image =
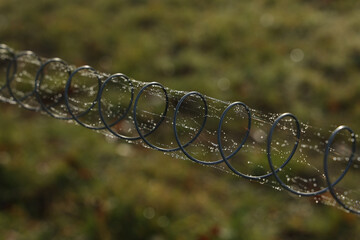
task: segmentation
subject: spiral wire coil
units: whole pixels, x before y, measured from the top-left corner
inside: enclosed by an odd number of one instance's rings
[[[221,158],[218,160],[210,162],[200,160],[194,157],[188,152],[186,148],[197,139],[203,130],[207,121],[208,107],[209,107],[205,97],[201,93],[194,91],[186,93],[177,103],[172,121],[172,126],[175,139],[178,146],[173,148],[165,148],[157,146],[148,141],[147,137],[155,132],[163,122],[168,113],[169,103],[169,97],[166,88],[161,84],[157,82],[151,82],[142,87],[136,96],[134,94],[134,88],[132,80],[126,75],[119,73],[108,76],[106,80],[102,83],[100,78],[97,76],[97,94],[88,108],[79,113],[75,113],[69,99],[69,93],[71,89],[72,80],[75,75],[81,71],[86,70],[92,72],[98,76],[97,70],[89,66],[85,66],[79,67],[72,71],[66,62],[58,58],[55,58],[44,61],[38,56],[34,52],[28,51],[17,53],[5,44],[0,44],[0,50],[4,52],[11,58],[6,69],[6,80],[2,86],[0,86],[0,91],[7,90],[10,95],[10,101],[18,104],[23,108],[34,111],[43,111],[52,117],[57,119],[68,120],[73,120],[85,128],[96,130],[103,130],[105,129],[118,138],[129,141],[141,140],[151,148],[164,152],[168,152],[181,151],[186,157],[195,162],[206,165],[215,165],[221,163],[225,163],[230,170],[235,174],[241,177],[252,180],[262,180],[273,176],[283,189],[299,196],[315,196],[330,192],[335,201],[346,210],[352,213],[360,214],[359,210],[354,209],[346,204],[336,193],[334,188],[344,177],[353,163],[354,155],[356,151],[356,138],[352,129],[347,126],[342,125],[335,129],[331,134],[326,144],[323,160],[323,169],[327,186],[317,191],[309,192],[304,192],[295,190],[282,181],[278,174],[291,160],[297,150],[299,144],[301,131],[301,126],[296,116],[290,113],[283,113],[275,119],[268,134],[266,146],[266,152],[267,158],[271,171],[267,174],[255,176],[245,174],[239,171],[228,161],[237,154],[242,148],[248,139],[251,130],[252,122],[252,113],[249,107],[245,103],[237,101],[228,105],[221,115],[219,124],[217,130],[217,145]],[[112,122],[108,123],[105,118],[101,104],[105,86],[115,78],[121,78],[127,82],[130,88],[130,98],[125,111]],[[137,113],[139,100],[146,89],[155,86],[160,88],[165,97],[165,107],[154,127],[151,130],[144,134],[141,129],[138,119]],[[204,109],[203,119],[200,128],[192,138],[185,143],[182,143],[178,134],[178,115],[180,108],[186,99],[191,96],[195,96],[201,99]],[[228,112],[235,107],[241,107],[245,110],[247,117],[247,127],[245,135],[236,149],[229,155],[225,155],[221,136],[224,120]],[[287,158],[280,167],[275,167],[273,163],[271,149],[272,139],[274,131],[279,122],[286,118],[291,119],[295,121],[296,129],[296,140],[292,150]],[[55,63],[63,65],[68,75],[68,79],[65,86],[63,94],[53,103],[50,106],[45,103],[40,95],[40,89],[44,75],[44,68],[51,63]],[[342,131],[346,131],[350,133],[352,142],[351,155],[345,169],[342,173],[335,181],[331,181],[328,166],[328,160],[331,147],[336,136]],[[36,74],[32,91],[20,97],[15,95],[11,85],[17,70],[18,59],[25,56],[31,56],[39,62],[40,66]],[[132,137],[122,135],[110,128],[130,114],[131,108],[133,111],[133,123],[137,132],[138,136]],[[95,108],[97,102],[98,104],[98,113],[103,126],[92,126],[79,119]],[[69,116],[64,116],[54,113],[50,108],[59,104],[64,100]],[[41,107],[25,105],[24,101],[31,97],[35,98]]]

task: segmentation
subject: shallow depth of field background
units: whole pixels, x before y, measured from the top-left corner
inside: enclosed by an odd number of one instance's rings
[[[88,64],[104,72],[112,73],[121,72],[141,81],[157,81],[176,90],[197,90],[209,96],[231,101],[241,100],[256,109],[266,112],[292,112],[301,120],[316,126],[334,126],[345,123],[360,133],[360,3],[351,0],[287,1],[256,0],[252,1],[218,0],[125,1],[113,0],[51,1],[0,0],[0,41],[18,50],[32,50],[44,57],[59,57],[76,66]],[[206,167],[169,157],[155,151],[118,141],[114,142],[95,132],[8,104],[0,104],[0,239],[189,239],[204,240],[227,239],[357,239],[360,233],[359,218],[338,209],[315,203],[313,199],[301,198]]]

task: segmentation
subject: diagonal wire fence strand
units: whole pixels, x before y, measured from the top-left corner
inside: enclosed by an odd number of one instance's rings
[[[75,67],[58,58],[46,59],[31,51],[15,51],[6,45],[0,44],[0,101],[18,105],[28,110],[43,113],[60,120],[74,122],[88,129],[98,131],[112,137],[169,154],[175,158],[187,159],[200,164],[217,168],[248,180],[272,185],[276,189],[282,189],[299,196],[310,197],[329,205],[333,205],[355,214],[360,214],[360,205],[358,201],[360,192],[356,184],[360,158],[356,145],[358,137],[350,127],[342,125],[333,130],[325,130],[300,122],[294,114],[288,113],[279,114],[262,112],[251,108],[241,101],[227,102],[212,98],[195,91],[186,92],[170,89],[157,82],[143,82],[134,80],[121,73],[112,74],[102,73],[90,66]]]

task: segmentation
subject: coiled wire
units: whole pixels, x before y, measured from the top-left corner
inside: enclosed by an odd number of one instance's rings
[[[294,194],[307,197],[320,195],[329,191],[337,203],[348,211],[360,215],[360,211],[352,208],[345,203],[336,193],[334,188],[345,176],[351,167],[356,149],[356,138],[352,129],[347,126],[340,126],[333,131],[326,144],[323,162],[323,168],[327,186],[317,191],[307,192],[298,191],[292,188],[282,181],[278,174],[290,162],[298,148],[301,132],[301,126],[296,116],[290,113],[286,113],[282,114],[275,119],[269,131],[266,146],[266,152],[269,165],[271,171],[267,174],[255,176],[245,174],[239,171],[228,161],[235,156],[242,148],[248,139],[251,130],[252,122],[252,114],[250,109],[244,102],[234,102],[228,105],[221,115],[217,130],[217,146],[222,159],[210,162],[201,160],[196,158],[189,153],[186,148],[197,139],[203,130],[207,121],[208,107],[209,107],[205,97],[200,93],[195,91],[184,94],[181,99],[177,102],[173,119],[172,124],[175,139],[178,146],[171,148],[162,148],[151,143],[146,139],[157,130],[163,122],[168,112],[169,104],[169,97],[166,89],[162,84],[155,82],[149,83],[142,87],[136,96],[134,96],[134,85],[131,79],[127,76],[121,73],[117,73],[109,76],[102,82],[98,73],[95,69],[89,66],[83,66],[72,70],[67,63],[59,58],[55,58],[44,61],[32,51],[28,51],[16,53],[9,47],[4,44],[0,44],[0,51],[4,52],[10,58],[6,70],[6,76],[0,76],[6,79],[0,87],[0,91],[8,89],[11,99],[24,108],[33,111],[43,111],[54,118],[64,120],[74,120],[80,125],[86,128],[96,130],[107,130],[117,138],[130,141],[142,140],[149,147],[159,151],[166,152],[182,151],[185,156],[194,162],[206,165],[213,165],[225,163],[232,172],[237,175],[244,178],[254,180],[263,180],[273,175],[282,188]],[[186,143],[182,143],[178,134],[178,125],[177,121],[180,108],[186,99],[191,96],[195,96],[201,99],[204,107],[203,120],[198,130],[192,138]],[[154,127],[144,134],[138,121],[138,104],[145,90],[151,87],[156,87],[160,88],[165,97],[165,107]],[[74,109],[69,100],[69,93],[72,88],[72,81],[74,76],[83,70],[92,71],[97,77],[97,93],[90,106],[79,113],[75,113]],[[233,107],[241,107],[245,110],[248,122],[245,135],[236,149],[226,156],[222,142],[222,128],[227,114]],[[130,97],[124,112],[118,115],[116,119],[110,123],[106,120],[102,106],[103,96],[104,90],[111,81],[119,78],[128,84],[130,91]],[[296,129],[295,143],[287,159],[282,163],[280,167],[275,167],[273,163],[271,149],[273,134],[279,122],[285,118],[289,118],[295,121]],[[335,138],[341,131],[348,131],[351,135],[352,148],[351,149],[351,155],[345,169],[342,173],[335,181],[331,182],[328,166],[328,160],[331,147]],[[40,89],[43,83],[44,73],[45,66],[54,63],[63,65],[68,75],[68,79],[64,87],[64,91],[60,93],[57,99],[49,105],[43,100]],[[37,61],[40,66],[36,74],[34,81],[33,89],[29,92],[20,97],[15,94],[11,83],[14,81],[17,70],[18,60],[27,56],[31,56]],[[126,136],[120,134],[110,128],[129,115],[131,109],[133,109],[133,114],[132,119],[138,136]],[[83,122],[80,118],[86,116],[90,111],[95,109],[97,104],[99,117],[103,125],[101,126],[93,126]],[[67,113],[62,114],[56,113],[50,109],[62,102],[66,104]],[[40,106],[30,106],[23,103],[30,97],[35,97]]]

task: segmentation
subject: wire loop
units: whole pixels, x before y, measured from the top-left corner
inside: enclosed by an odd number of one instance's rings
[[[34,111],[42,111],[57,119],[66,120],[74,120],[83,127],[95,130],[107,130],[113,135],[120,139],[131,141],[142,140],[147,146],[162,152],[170,152],[181,151],[186,157],[194,162],[205,165],[214,165],[224,163],[234,174],[250,180],[263,180],[273,175],[280,186],[293,194],[310,197],[319,195],[329,191],[336,202],[346,210],[356,214],[360,214],[360,210],[356,210],[339,197],[335,190],[335,186],[342,180],[349,171],[353,161],[356,150],[356,137],[352,129],[346,126],[340,126],[334,130],[326,143],[323,162],[324,174],[327,186],[320,189],[307,192],[297,190],[285,183],[281,178],[279,172],[285,168],[293,158],[299,146],[302,131],[300,123],[296,116],[291,113],[284,113],[277,117],[272,124],[267,137],[266,148],[266,154],[270,169],[265,175],[251,175],[243,173],[232,165],[230,161],[241,150],[247,147],[246,142],[254,135],[250,135],[253,120],[258,120],[256,116],[245,103],[237,101],[228,105],[222,113],[219,119],[217,129],[211,132],[216,138],[212,143],[220,153],[221,159],[210,161],[201,160],[193,156],[187,148],[198,140],[202,133],[210,133],[204,128],[208,122],[208,115],[213,106],[208,104],[209,97],[195,91],[185,93],[176,104],[173,117],[167,116],[172,109],[169,94],[167,90],[162,84],[155,82],[148,83],[144,85],[136,85],[142,87],[135,97],[135,89],[134,85],[136,81],[121,73],[110,75],[102,75],[95,69],[87,65],[74,69],[60,58],[43,59],[31,51],[20,52],[16,54],[11,48],[4,44],[0,44],[0,58],[4,74],[0,80],[5,79],[0,84],[0,90],[3,95],[5,90],[9,90],[6,96],[1,96],[2,100],[12,103],[16,103],[26,109]],[[274,166],[272,152],[272,143],[274,132],[280,121],[287,118],[295,122],[294,132],[295,142],[288,157],[283,161],[279,167]],[[351,133],[351,155],[342,174],[332,182],[330,178],[328,162],[332,144],[335,138],[342,130]],[[246,130],[240,142],[234,144],[234,148],[230,153],[225,154],[223,130],[226,117],[231,109],[236,107],[243,109],[247,120]],[[191,97],[199,98],[201,111],[200,116],[201,122],[196,124],[197,130],[193,130],[193,134],[185,144],[181,142],[179,130],[184,125],[179,125],[179,119],[180,109],[186,105],[185,101]],[[139,113],[147,112],[139,108],[139,101],[145,99],[144,94],[151,88],[157,88],[164,97],[164,109],[158,114],[159,120],[151,122],[151,127],[141,123],[140,118],[144,116]],[[172,124],[173,134],[178,146],[166,148],[158,146],[150,142],[147,137],[151,135],[156,136],[156,131],[166,123]],[[58,64],[62,66],[67,78],[62,92],[62,85],[52,92],[49,85],[44,84],[44,78],[47,73],[45,69],[51,64]],[[32,59],[23,63],[39,65],[33,82],[25,82],[30,85],[30,90],[23,92],[27,85],[15,90],[21,77],[16,74],[29,74],[24,70],[18,70],[25,65],[19,64],[22,59],[27,57]],[[129,99],[121,92],[113,91],[111,96],[120,97],[125,100],[118,104],[106,106],[107,101],[105,92],[115,84],[121,84],[122,88],[129,92]],[[82,71],[88,71],[97,82],[87,89],[84,85],[74,84],[74,77]],[[123,122],[133,124],[136,131],[135,136],[127,136],[113,129],[122,126]],[[81,97],[90,99],[87,104],[74,99],[69,95],[81,93]],[[97,124],[92,126],[79,118],[95,117]],[[106,107],[111,110],[116,107],[117,111],[110,116]],[[132,126],[124,124],[126,130],[132,130]],[[50,97],[51,101],[46,100],[47,93]],[[60,111],[54,110],[56,107],[61,109]],[[76,105],[82,104],[83,108]],[[106,76],[106,81],[102,81]],[[146,104],[151,105],[150,101]],[[107,120],[112,117],[111,121]]]

